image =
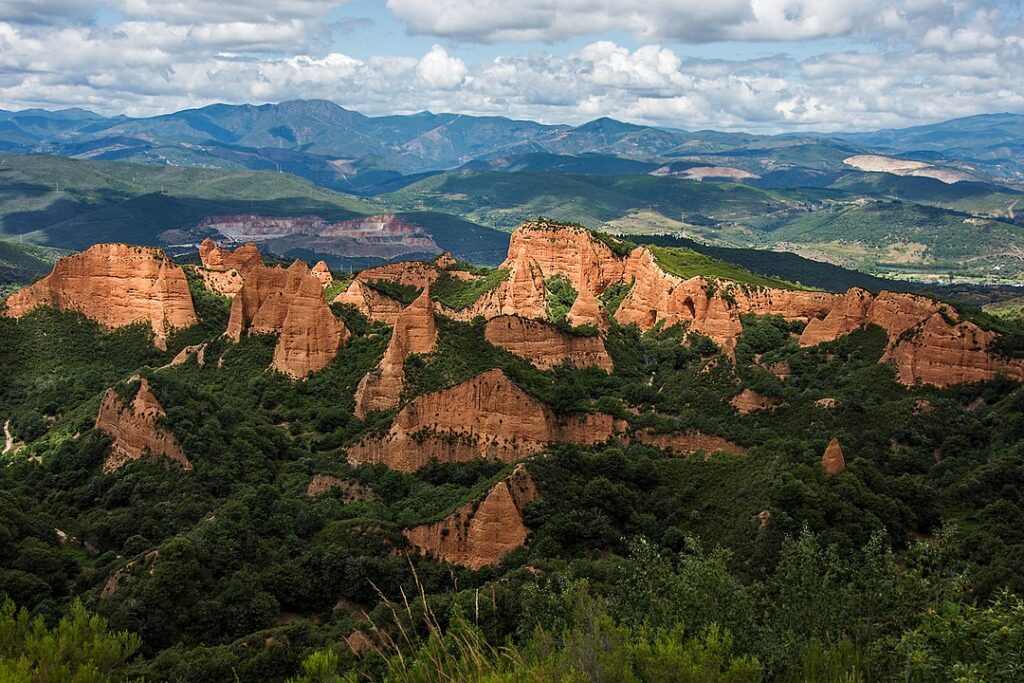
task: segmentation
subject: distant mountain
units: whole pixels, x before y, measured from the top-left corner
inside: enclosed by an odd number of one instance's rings
[[[1024,179],[1024,116],[1007,114],[973,117],[897,131],[827,135],[768,135],[659,128],[600,118],[579,126],[551,125],[502,117],[431,113],[370,117],[324,100],[298,100],[266,105],[214,105],[146,118],[104,117],[84,110],[0,112],[0,152],[55,154],[87,159],[130,161],[157,164],[281,171],[296,174],[326,187],[356,194],[377,194],[392,191],[432,173],[481,162],[494,170],[514,159],[536,164],[538,155],[591,157],[581,164],[568,163],[546,168],[533,166],[529,169],[576,173],[605,172],[593,164],[593,155],[657,165],[682,160],[700,165],[733,167],[762,178],[766,186],[779,187],[791,183],[817,185],[824,176],[845,171],[842,160],[854,154],[899,153],[937,163],[948,163],[980,180]],[[627,172],[649,172],[639,166]]]

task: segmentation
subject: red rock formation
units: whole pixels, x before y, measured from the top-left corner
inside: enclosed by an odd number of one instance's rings
[[[761,394],[747,387],[731,399],[730,404],[741,414],[746,414],[756,411],[773,408],[778,405],[778,401],[770,397]]]
[[[829,410],[835,409],[837,406],[837,402],[835,398],[831,397],[825,397],[827,398],[822,398],[815,401],[815,406],[822,409]]]
[[[785,361],[779,361],[772,364],[768,367],[768,370],[777,377],[782,380],[786,380],[791,376],[792,372],[790,364]]]
[[[197,321],[187,281],[181,268],[168,259],[162,250],[121,244],[97,244],[81,253],[59,259],[50,274],[32,285],[14,293],[6,300],[6,315],[17,318],[40,306],[50,306],[63,310],[78,311],[109,329],[141,322],[148,323],[154,331],[156,346],[166,349],[167,336],[173,329],[189,327]]]
[[[317,279],[325,289],[331,285],[333,281],[333,276],[326,263],[322,260],[317,262],[311,270],[311,275]]]
[[[369,319],[387,324],[394,325],[403,307],[400,301],[384,295],[357,279],[351,283],[347,289],[336,296],[332,303],[352,305]]]
[[[301,378],[326,366],[336,355],[339,348],[347,342],[350,334],[342,321],[336,319],[323,298],[321,285],[301,261],[296,261],[288,269],[257,267],[249,273],[242,290],[233,301],[226,335],[237,342],[247,327],[250,333],[271,333],[279,335],[273,359],[272,367],[294,378]]]
[[[905,385],[920,383],[943,387],[961,383],[987,381],[1001,374],[1017,381],[1024,381],[1024,361],[1001,358],[990,352],[990,346],[997,336],[993,332],[984,330],[968,320],[952,324],[940,313],[934,313],[922,323],[907,331],[890,344],[882,358],[882,362],[890,362],[894,366],[898,380]]]
[[[689,455],[701,451],[709,453],[718,451],[736,455],[746,455],[746,449],[721,437],[707,434],[694,430],[666,434],[656,433],[645,430],[636,433],[633,437],[633,441],[682,455]]]
[[[567,322],[574,327],[585,325],[595,327],[603,333],[607,332],[609,324],[606,312],[602,303],[592,294],[586,291],[580,291],[566,317]]]
[[[546,318],[547,310],[546,291],[543,272],[537,263],[530,258],[524,251],[520,251],[515,258],[509,257],[501,267],[509,269],[508,276],[494,289],[486,293],[470,307],[458,311],[444,307],[441,311],[449,317],[460,320],[471,320],[479,315],[489,319],[501,315],[517,315],[527,318]]]
[[[209,290],[229,298],[236,296],[241,290],[244,280],[237,270],[232,269],[228,270],[212,270],[204,268],[195,268],[196,272],[202,277],[205,287]]]
[[[875,297],[865,290],[854,288],[846,293],[823,319],[813,319],[809,321],[799,340],[801,346],[812,346],[844,336],[869,323],[882,327],[886,332],[890,341],[936,312],[941,306],[938,302],[921,296],[883,292]]]
[[[422,552],[431,554],[442,560],[474,569],[497,564],[507,553],[525,545],[529,531],[523,522],[522,511],[528,503],[538,498],[536,486],[525,466],[520,463],[508,477],[491,488],[480,503],[471,502],[461,507],[451,515],[438,522],[407,529],[404,534],[411,544]]]
[[[508,256],[502,267],[511,267],[517,260],[526,256],[540,268],[544,278],[560,275],[567,277],[578,292],[596,296],[603,292],[608,286],[622,282],[624,277],[624,260],[614,254],[608,246],[587,229],[542,222],[526,222],[511,235]]]
[[[356,482],[325,474],[317,473],[310,479],[306,491],[306,497],[315,497],[332,490],[340,490],[343,502],[347,503],[373,500],[376,496],[371,489]]]
[[[425,288],[418,298],[399,314],[387,349],[378,368],[364,376],[358,385],[355,397],[355,415],[363,420],[372,411],[390,409],[399,403],[404,386],[404,366],[406,358],[412,353],[424,354],[432,352],[436,344],[437,334],[433,303],[430,298],[429,288]]]
[[[164,457],[186,469],[191,470],[191,465],[171,431],[157,422],[166,414],[154,395],[147,380],[143,378],[131,404],[124,404],[114,388],[109,388],[102,399],[95,427],[112,438],[111,451],[104,461],[102,468],[104,473],[111,473],[130,461],[137,460],[147,455]]]
[[[381,437],[368,437],[348,449],[348,460],[354,463],[383,463],[394,469],[412,472],[436,459],[440,462],[464,462],[479,459],[490,459],[513,462],[535,453],[554,441],[587,444],[600,443],[625,429],[625,422],[600,413],[565,416],[557,416],[545,405],[517,387],[498,368],[483,373],[455,387],[417,397],[397,414],[388,433]]]
[[[198,366],[205,366],[205,356],[206,344],[204,343],[198,345],[186,346],[176,355],[168,365],[173,366],[181,365],[187,362],[190,357],[195,356]]]
[[[233,252],[220,248],[211,238],[206,238],[200,245],[199,249],[200,259],[205,269],[221,271],[234,270],[244,277],[253,268],[264,265],[262,258],[257,246],[251,242],[239,247]]]
[[[357,279],[367,283],[378,280],[392,282],[419,289],[431,286],[441,274],[442,269],[433,263],[417,261],[407,261],[381,265],[363,270],[357,275]]]
[[[434,263],[437,267],[443,270],[457,266],[458,264],[457,260],[453,257],[451,253],[446,251],[435,258]]]
[[[580,368],[595,366],[608,372],[612,371],[612,361],[605,348],[603,340],[599,336],[587,337],[577,336],[563,332],[548,324],[515,316],[499,316],[488,321],[484,328],[485,339],[492,344],[529,361],[540,369],[551,369],[566,362]]]
[[[837,475],[845,470],[845,459],[839,442],[837,438],[833,438],[829,443],[822,457],[822,467],[827,476]]]

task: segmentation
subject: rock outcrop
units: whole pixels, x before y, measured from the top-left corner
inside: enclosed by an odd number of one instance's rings
[[[1001,374],[1017,381],[1024,381],[1024,361],[999,357],[989,350],[997,334],[982,329],[970,321],[952,323],[941,313],[934,313],[918,325],[904,332],[891,343],[882,358],[882,362],[890,362],[894,367],[898,381],[906,385],[921,383],[942,387],[957,384],[990,380]]]
[[[244,280],[243,276],[236,270],[232,269],[228,270],[214,270],[203,268],[195,268],[196,271],[203,280],[204,286],[209,290],[217,293],[228,298],[234,298],[241,290]]]
[[[882,292],[876,297],[864,289],[853,288],[841,297],[823,319],[810,319],[801,336],[799,342],[801,346],[807,347],[834,340],[868,324],[873,324],[883,328],[891,342],[907,330],[939,311],[941,305],[934,300],[916,295]]]
[[[187,470],[192,467],[173,434],[158,421],[166,414],[153,393],[147,380],[143,378],[133,399],[127,404],[123,402],[114,388],[109,388],[102,399],[95,426],[113,439],[109,453],[102,464],[103,473],[112,473],[128,462],[149,456],[165,458]]]
[[[438,338],[433,303],[430,298],[429,288],[425,288],[418,298],[401,312],[395,321],[391,339],[378,368],[364,376],[358,385],[355,397],[355,415],[362,420],[371,412],[392,408],[399,403],[404,386],[405,359],[412,353],[425,354],[434,350]]]
[[[593,326],[603,333],[608,332],[609,324],[606,312],[602,303],[591,293],[587,291],[581,291],[577,296],[566,317],[567,322],[574,327],[584,326]]]
[[[594,366],[609,372],[613,370],[612,361],[606,350],[602,338],[598,336],[577,336],[563,332],[546,323],[514,316],[499,316],[488,321],[483,329],[487,342],[527,360],[540,369],[550,369],[565,363],[581,368]]]
[[[481,501],[468,503],[438,522],[408,529],[403,533],[411,545],[444,561],[474,569],[495,565],[509,552],[525,545],[529,531],[523,521],[522,512],[526,505],[539,497],[536,486],[526,467],[520,463],[507,478],[495,484]]]
[[[311,275],[317,279],[325,289],[331,285],[333,281],[333,276],[326,263],[321,260],[316,263],[310,271]]]
[[[346,343],[350,335],[343,322],[336,318],[324,300],[320,282],[308,272],[306,265],[300,261],[296,261],[288,268],[258,266],[250,272],[240,293],[233,300],[226,335],[237,342],[244,332],[278,334],[278,339],[273,358],[272,367],[294,378],[302,378],[327,366],[335,357],[339,348]]]
[[[194,356],[198,365],[205,366],[205,359],[206,343],[188,346],[183,347],[168,365],[173,366],[184,365],[190,358]]]
[[[501,267],[511,267],[526,255],[539,268],[544,278],[560,275],[567,277],[577,291],[595,297],[604,291],[608,286],[622,282],[624,278],[625,261],[617,255],[591,231],[584,228],[537,221],[523,224],[511,235],[507,259]]]
[[[59,259],[50,274],[32,285],[14,293],[6,300],[6,316],[19,317],[40,306],[51,306],[61,310],[78,311],[109,329],[141,322],[149,324],[153,330],[157,347],[165,350],[167,337],[172,330],[192,326],[197,320],[185,273],[167,257],[162,250],[123,244],[97,244],[81,253]]]
[[[381,281],[386,281],[420,289],[431,286],[440,277],[442,269],[433,263],[418,261],[406,261],[402,262],[390,263],[365,269],[357,275],[357,279],[364,282]]]
[[[625,430],[626,422],[601,413],[556,415],[544,404],[517,387],[498,369],[490,370],[451,388],[417,397],[398,412],[389,431],[385,435],[368,437],[347,449],[348,460],[353,463],[383,463],[394,469],[412,472],[434,460],[441,462],[463,462],[480,459],[515,462],[541,450],[553,442],[567,442],[585,444],[600,443]]]
[[[394,325],[403,308],[402,303],[377,291],[358,279],[351,283],[347,289],[336,296],[332,303],[346,304],[353,306],[369,319],[387,324]]]
[[[681,455],[689,455],[699,452],[711,453],[716,452],[722,452],[734,455],[745,455],[747,452],[745,448],[716,435],[711,435],[695,430],[670,433],[655,433],[645,430],[636,433],[633,437],[633,441]]]
[[[315,497],[330,491],[336,491],[340,492],[343,503],[367,501],[375,499],[375,495],[371,489],[359,483],[326,474],[319,473],[312,476],[307,486],[306,497]]]
[[[838,474],[844,471],[845,467],[845,459],[839,442],[837,438],[833,438],[829,443],[822,457],[822,467],[826,475],[831,476]]]
[[[775,408],[779,405],[777,400],[759,393],[747,387],[731,399],[730,404],[741,414],[747,414],[756,411]]]
[[[198,248],[201,262],[204,268],[217,271],[235,270],[243,277],[256,267],[264,265],[259,249],[254,243],[247,243],[233,251],[222,249],[211,238],[205,238]]]
[[[513,259],[512,255],[500,266],[508,270],[508,275],[497,287],[487,292],[469,307],[459,310],[443,308],[442,313],[449,317],[459,320],[471,320],[480,315],[488,319],[502,315],[517,315],[527,318],[546,318],[547,308],[546,290],[543,272],[540,267],[525,251],[520,250]]]

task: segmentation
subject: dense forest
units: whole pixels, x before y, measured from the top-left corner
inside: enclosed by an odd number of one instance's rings
[[[443,517],[478,498],[512,469],[499,462],[433,463],[412,473],[346,461],[345,447],[388,428],[396,410],[354,416],[356,387],[385,353],[392,330],[349,306],[331,305],[353,336],[326,368],[299,382],[269,370],[275,337],[253,334],[234,344],[223,338],[230,301],[188,280],[200,323],[172,335],[164,352],[153,347],[147,326],[108,331],[79,314],[42,308],[19,319],[0,318],[0,414],[19,449],[5,453],[0,478],[0,680],[21,681],[723,681],[1019,681],[1024,672],[1024,389],[1006,379],[939,389],[901,386],[881,359],[887,336],[871,326],[829,343],[801,349],[794,339],[802,326],[775,316],[745,315],[733,365],[712,341],[676,326],[645,331],[611,322],[605,341],[615,372],[564,365],[546,371],[485,341],[483,319],[463,322],[438,317],[438,348],[405,362],[405,399],[453,386],[493,367],[558,414],[601,411],[655,434],[697,429],[740,445],[747,454],[705,453],[684,458],[634,441],[552,446],[528,461],[540,495],[523,511],[530,541],[494,566],[473,571],[415,552],[401,530]],[[92,426],[108,386],[129,397],[144,377],[167,412],[162,421],[192,460],[189,472],[144,457],[109,474],[100,470],[111,439]],[[443,279],[433,293],[454,308],[463,307],[507,276],[496,270],[472,287]],[[339,489],[308,496],[309,479],[318,474],[340,478],[369,493],[354,501]],[[548,315],[561,324],[577,293],[564,282],[551,281]],[[774,409],[739,414],[729,402],[743,388],[770,398]],[[832,438],[842,443],[846,467],[833,476],[822,470],[822,455]],[[205,341],[206,363],[168,364],[182,348]],[[703,261],[659,251],[667,267],[698,268]],[[410,302],[417,291],[379,284],[383,292]],[[620,286],[605,293],[610,311],[625,294]],[[789,367],[785,380],[769,368]]]

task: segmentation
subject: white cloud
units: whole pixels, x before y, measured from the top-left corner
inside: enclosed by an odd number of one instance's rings
[[[151,114],[216,102],[258,102],[321,97],[373,115],[429,109],[575,123],[602,116],[683,128],[727,128],[769,132],[788,129],[843,130],[904,125],[987,111],[1024,111],[1024,98],[1015,75],[1024,72],[1024,28],[1019,19],[982,0],[862,0],[647,0],[563,0],[559,3],[525,0],[516,5],[490,0],[390,0],[389,7],[415,31],[468,40],[556,40],[560,37],[623,29],[642,39],[632,47],[599,37],[569,53],[541,49],[527,54],[502,54],[473,61],[465,44],[440,42],[418,56],[355,56],[325,46],[333,0],[280,0],[275,3],[229,3],[216,0],[117,0],[123,20],[113,26],[94,26],[88,18],[60,19],[58,9],[74,10],[74,0],[0,2],[0,108],[85,106],[106,113]],[[786,53],[787,45],[779,42],[777,54],[747,59],[695,58],[672,46],[672,40],[798,40],[840,35],[844,47],[801,58]]]
[[[461,84],[464,80],[468,71],[466,65],[461,59],[450,57],[447,51],[439,45],[434,45],[428,53],[417,64],[416,71],[422,80],[429,86],[445,89],[451,89]]]

